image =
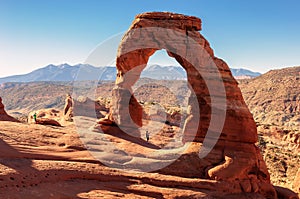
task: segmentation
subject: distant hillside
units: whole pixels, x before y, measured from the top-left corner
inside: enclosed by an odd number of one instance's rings
[[[72,82],[28,82],[26,83],[3,83],[0,87],[0,94],[7,110],[14,111],[26,114],[31,111],[39,109],[50,108],[55,108],[62,109],[64,106],[66,94],[73,93],[74,86]],[[187,103],[187,95],[189,90],[187,86],[186,81],[182,80],[155,80],[147,78],[141,78],[135,85],[133,89],[135,91],[134,94],[139,101],[157,102],[158,103],[175,105]],[[75,92],[93,99],[94,97],[98,98],[99,97],[110,98],[114,85],[114,81],[110,81],[98,82],[96,90],[90,90],[96,82],[90,81],[77,82]]]
[[[37,82],[35,83],[4,83],[0,89],[0,95],[3,99],[3,102],[5,105],[6,110],[17,110],[21,112],[27,113],[33,110],[48,108],[63,108],[66,94],[72,92],[71,84],[61,84],[53,82]]]
[[[51,64],[47,66],[33,71],[27,74],[22,75],[18,75],[0,78],[0,84],[8,82],[35,82],[58,81],[65,81],[70,82],[76,80],[84,81],[89,80],[93,81],[96,80],[105,80],[114,81],[116,76],[116,68],[112,66],[95,67],[87,64],[80,64],[72,66],[67,64],[63,64],[56,66]],[[162,80],[186,80],[186,71],[182,67],[178,66],[168,66],[152,65],[146,67],[143,71],[141,75],[142,78],[148,78]],[[244,69],[231,69],[233,74],[236,78],[240,79],[240,77],[250,78],[255,77],[261,74]]]
[[[274,70],[253,79],[245,80],[241,80],[239,85],[246,103],[253,114],[256,121],[260,123],[273,124],[280,126],[291,126],[294,128],[300,126],[300,89],[299,78],[300,67],[295,67],[278,70]],[[33,109],[50,108],[54,107],[58,108],[62,108],[64,104],[65,94],[73,92],[73,86],[72,82],[55,82],[50,82],[14,83],[2,83],[0,86],[0,93],[7,110],[19,110],[26,112]],[[189,91],[184,80],[178,80],[174,81],[166,80],[155,80],[147,78],[142,78],[135,86],[136,90],[135,95],[139,101],[155,101],[160,103],[181,104],[186,101],[185,96]],[[107,82],[99,82],[96,96],[110,97],[114,84],[112,80]],[[142,73],[145,76],[152,73],[156,75],[158,71],[169,69],[172,74],[183,73],[182,67],[172,68],[157,66],[150,67]],[[96,93],[89,93],[88,89],[91,82],[84,81],[80,93],[91,97]],[[64,67],[60,66],[60,70],[69,68],[68,66]],[[184,76],[173,76],[179,79]],[[168,73],[161,73],[161,77]],[[165,91],[167,95],[162,95]]]
[[[272,70],[256,78],[249,80],[244,80],[240,82],[239,86],[243,94],[245,101],[252,113],[256,121],[261,123],[277,125],[278,126],[283,126],[286,128],[299,129],[300,123],[300,67],[292,67],[278,70]]]

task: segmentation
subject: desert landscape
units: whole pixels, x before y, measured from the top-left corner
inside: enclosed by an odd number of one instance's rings
[[[237,198],[297,199],[300,195],[300,71],[300,66],[288,67],[271,71],[255,77],[244,75],[234,76],[226,62],[216,57],[211,46],[201,33],[202,23],[200,18],[166,12],[146,12],[136,16],[130,27],[120,42],[116,59],[116,69],[111,67],[102,81],[91,80],[67,81],[37,81],[4,82],[0,84],[0,162],[0,198],[22,199],[31,198],[199,198]],[[140,78],[141,73],[146,68],[148,59],[159,49],[165,49],[168,55],[176,59],[186,73],[186,77],[175,75],[165,67],[156,67],[163,78],[157,79],[146,77]],[[138,46],[137,38],[144,38],[143,45],[147,43],[146,48],[129,51],[133,44]],[[152,27],[173,30],[164,34],[156,34]],[[201,47],[190,51],[186,41],[187,36],[191,46],[194,42]],[[146,140],[146,131],[150,131],[150,140]],[[219,122],[223,124],[218,132],[218,126]],[[194,56],[187,56],[191,51]],[[177,40],[172,40],[175,34]]]

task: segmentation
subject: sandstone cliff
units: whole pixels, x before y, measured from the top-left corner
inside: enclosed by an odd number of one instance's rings
[[[4,105],[2,103],[2,99],[0,96],[0,121],[9,121],[18,122],[18,120],[8,115],[5,110]]]

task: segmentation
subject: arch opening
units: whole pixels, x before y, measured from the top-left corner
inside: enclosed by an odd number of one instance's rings
[[[141,137],[147,136],[143,134],[147,131],[151,131],[151,142],[156,145],[165,148],[167,144],[169,148],[178,147],[183,145],[182,139],[183,137],[183,128],[187,117],[188,105],[188,101],[192,92],[188,86],[186,70],[172,57],[168,55],[166,50],[156,50],[153,55],[150,56],[146,65],[140,74],[140,78],[135,83],[132,87],[132,93],[135,98],[143,108],[142,119],[142,126],[140,127]]]

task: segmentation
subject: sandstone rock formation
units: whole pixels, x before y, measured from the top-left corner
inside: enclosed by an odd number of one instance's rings
[[[182,111],[180,108],[176,107],[163,107],[162,105],[158,104],[151,104],[145,103],[142,105],[143,109],[143,120],[147,120],[158,121],[163,122],[171,126],[175,126],[180,127],[182,126],[182,121],[186,115],[187,114],[180,112]]]
[[[5,110],[4,105],[2,103],[2,99],[0,96],[0,121],[9,121],[18,122],[18,120],[8,115]]]
[[[110,124],[117,125],[122,130],[117,132],[121,135],[124,131],[131,136],[140,137],[139,127],[143,125],[142,120],[143,109],[132,93],[132,88],[139,78],[142,71],[146,66],[149,58],[156,50],[165,49],[170,57],[174,57],[187,72],[190,88],[196,94],[189,97],[189,105],[191,109],[185,123],[183,141],[187,147],[181,156],[170,165],[157,171],[161,173],[187,177],[210,179],[240,185],[233,188],[235,192],[258,192],[266,198],[277,198],[277,193],[270,183],[269,174],[258,148],[255,145],[257,138],[256,124],[243,99],[241,92],[226,63],[215,56],[208,42],[199,32],[201,28],[201,20],[197,18],[171,13],[154,12],[137,15],[130,28],[124,36],[120,44],[116,61],[118,71],[115,86],[112,92],[112,104],[109,115],[100,123],[106,133],[116,132],[116,127],[107,128]],[[206,155],[205,150],[211,147],[215,147]]]
[[[57,121],[53,119],[45,118],[39,118],[41,119],[37,119],[36,124],[47,125],[57,126],[61,126],[61,124]]]
[[[73,105],[74,103],[72,98],[70,94],[67,94],[66,96],[64,109],[63,111],[64,119],[67,121],[72,121],[73,113]]]
[[[56,126],[60,126],[62,125],[58,122],[61,120],[62,116],[62,115],[61,111],[54,109],[40,109],[42,110],[38,110],[30,112],[28,116],[28,123],[30,124],[37,123],[35,124],[48,125]],[[37,115],[37,119],[35,123],[33,114],[35,114]]]
[[[257,145],[260,149],[268,168],[270,174],[270,178],[273,185],[288,188],[299,193],[299,190],[293,185],[297,175],[298,168],[300,164],[299,153],[300,149],[299,147],[297,136],[298,134],[291,132],[288,130],[283,131],[277,127],[272,126],[268,125],[261,125],[256,129],[258,129],[259,141]]]
[[[109,109],[103,104],[102,105],[100,101],[95,101],[87,97],[83,96],[79,96],[77,99],[73,100],[71,96],[67,95],[66,97],[64,111],[63,109],[63,114],[66,121],[71,121],[73,116],[85,116],[95,118],[102,118],[104,117],[103,113],[107,113]]]
[[[101,114],[100,110],[101,112],[104,108],[100,104],[93,100],[87,97],[81,96],[79,96],[75,101],[74,99],[73,116],[84,116],[96,118],[100,118],[105,117]]]

